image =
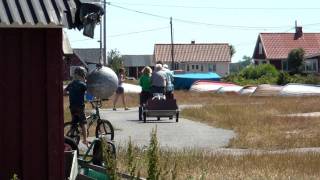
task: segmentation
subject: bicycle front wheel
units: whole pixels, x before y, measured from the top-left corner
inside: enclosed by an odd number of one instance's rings
[[[101,119],[98,123],[96,127],[96,138],[101,138],[106,137],[111,140],[115,139],[114,138],[114,129],[111,123],[107,120],[103,120]]]

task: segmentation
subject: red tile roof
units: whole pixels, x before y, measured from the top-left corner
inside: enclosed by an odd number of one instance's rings
[[[302,37],[298,38],[295,38],[295,33],[261,33],[260,36],[266,57],[266,59],[285,59],[287,58],[289,53],[292,49],[299,48],[303,48],[305,51],[307,56],[318,53],[320,52],[320,33],[303,33]]]
[[[223,44],[210,43],[206,44],[174,44],[174,58],[175,62],[229,62],[231,61],[230,50],[229,45],[225,43]],[[154,60],[156,61],[171,62],[171,44],[155,44],[154,53]]]

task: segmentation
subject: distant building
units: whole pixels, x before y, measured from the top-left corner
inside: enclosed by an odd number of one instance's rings
[[[65,80],[70,80],[73,73],[73,70],[78,66],[82,66],[86,67],[90,70],[94,69],[99,62],[100,58],[100,49],[98,48],[89,48],[87,49],[73,49],[73,53],[69,55],[66,55],[64,59],[63,72],[64,81]]]
[[[153,55],[124,55],[122,56],[123,60],[123,63],[129,77],[133,77],[137,79],[138,78],[140,74],[142,69],[146,66],[154,67]]]
[[[287,57],[291,50],[298,48],[304,49],[305,53],[304,71],[311,73],[319,73],[320,47],[320,33],[303,33],[302,27],[296,26],[295,33],[260,33],[257,40],[253,55],[253,57],[255,64],[269,63],[275,66],[279,70],[288,71],[288,64]]]
[[[192,40],[191,44],[173,44],[174,63],[175,69],[182,70],[186,72],[214,72],[222,76],[229,74],[229,65],[231,62],[231,57],[229,44],[225,43],[196,43]],[[172,44],[155,44],[154,51],[154,62],[161,61],[171,67],[172,61],[172,57],[171,52]]]

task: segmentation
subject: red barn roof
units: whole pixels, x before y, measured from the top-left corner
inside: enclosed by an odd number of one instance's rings
[[[175,62],[195,62],[193,61],[202,62],[230,62],[231,60],[230,49],[228,44],[226,43],[216,44],[218,43],[210,43],[206,44],[174,44],[174,58]],[[166,62],[171,61],[171,44],[155,44],[154,53],[154,60],[157,61],[161,61]]]
[[[309,56],[320,52],[320,33],[304,33],[300,36],[302,37],[297,37],[296,33],[260,33],[259,38],[261,41],[264,51],[266,59],[285,59],[287,58],[289,53],[292,49],[298,48],[302,48],[306,51],[306,56]]]

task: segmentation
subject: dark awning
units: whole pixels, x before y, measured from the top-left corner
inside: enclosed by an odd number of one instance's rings
[[[74,21],[75,17],[75,13],[77,9],[76,2],[73,0],[0,0],[0,27],[6,27],[23,28],[28,27],[32,28],[51,27],[60,27],[73,28]]]

